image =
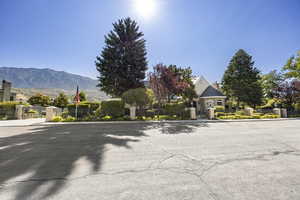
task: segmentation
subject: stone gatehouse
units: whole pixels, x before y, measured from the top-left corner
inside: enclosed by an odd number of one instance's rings
[[[11,101],[15,101],[16,99],[16,93],[11,92],[12,85],[11,82],[9,82],[5,80],[3,80],[2,83],[2,89],[0,89],[0,102]]]

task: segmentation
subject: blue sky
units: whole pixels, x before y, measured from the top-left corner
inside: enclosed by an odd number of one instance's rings
[[[111,30],[113,22],[120,18],[130,16],[139,23],[147,41],[148,59],[150,69],[155,64],[162,62],[166,64],[173,64],[192,67],[195,75],[203,75],[211,81],[219,81],[231,58],[238,49],[242,48],[252,55],[257,67],[263,72],[267,72],[273,69],[280,69],[289,57],[300,50],[300,0],[253,0],[249,1],[241,0],[157,0],[156,12],[150,17],[145,18],[134,8],[135,0],[0,0],[0,66],[50,68],[88,76],[96,78],[97,74],[94,64],[95,58],[99,53],[104,45],[104,35]]]

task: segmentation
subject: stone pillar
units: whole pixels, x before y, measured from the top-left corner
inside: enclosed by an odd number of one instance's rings
[[[252,116],[254,111],[254,110],[255,109],[248,107],[244,109],[245,113],[245,115],[250,116]]]
[[[16,111],[15,115],[16,119],[20,120],[24,119],[23,118],[24,105],[16,105],[16,109],[15,113]]]
[[[287,114],[287,109],[281,109],[281,117],[283,118],[287,118],[288,117]]]
[[[211,120],[215,118],[214,113],[215,115],[215,109],[213,108],[209,108],[208,111],[208,119]]]
[[[192,107],[190,109],[190,116],[191,120],[196,120],[197,119],[196,112],[196,108]]]
[[[279,116],[280,119],[281,117],[281,110],[278,108],[274,108],[273,111],[273,113]]]
[[[49,106],[51,107],[47,107],[46,110],[46,121],[52,121],[55,116],[57,116],[57,108],[53,106]]]
[[[130,109],[130,118],[131,120],[135,120],[136,118],[136,107],[134,106],[132,106],[128,109]]]

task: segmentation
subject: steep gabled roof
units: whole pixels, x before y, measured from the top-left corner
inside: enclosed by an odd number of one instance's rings
[[[214,87],[210,85],[210,87],[209,85],[203,93],[202,93],[200,97],[211,97],[220,96],[224,96],[225,98],[225,95]]]
[[[193,81],[193,82],[195,86],[195,90],[197,95],[200,96],[201,96],[201,94],[205,91],[207,87],[211,85],[203,76],[199,77],[196,77]]]

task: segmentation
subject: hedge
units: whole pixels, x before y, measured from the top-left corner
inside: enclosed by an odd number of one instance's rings
[[[82,102],[77,105],[77,117],[79,118],[83,118],[90,115],[94,114],[96,110],[100,107],[100,103],[98,102]],[[76,105],[74,104],[69,104],[68,106],[67,104],[68,113],[70,116],[75,117],[76,113],[75,115],[76,109]]]
[[[15,119],[16,105],[18,105],[21,103],[17,102],[1,102],[0,105],[0,118],[13,119]]]
[[[110,100],[106,101],[103,101],[101,102],[100,113],[101,116],[111,116],[113,118],[121,117],[124,116],[125,112],[124,103],[122,100]]]

